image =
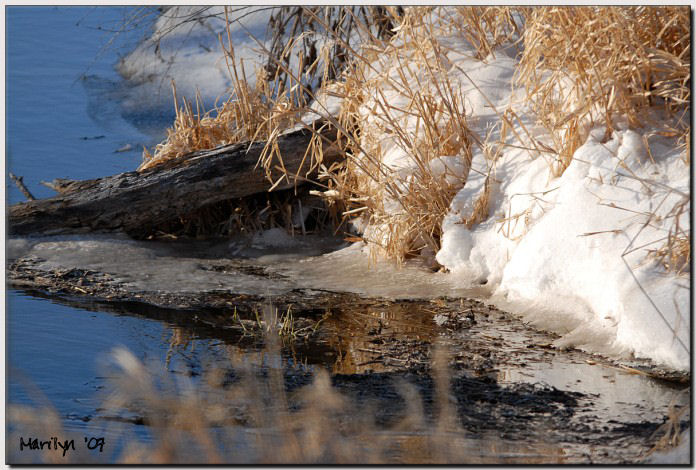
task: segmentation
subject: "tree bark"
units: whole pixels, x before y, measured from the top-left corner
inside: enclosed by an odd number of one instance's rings
[[[122,231],[134,235],[147,233],[159,225],[216,202],[242,197],[271,190],[280,191],[305,183],[312,175],[304,175],[309,167],[309,154],[305,162],[305,154],[312,137],[311,131],[302,129],[279,137],[277,143],[287,177],[274,186],[257,162],[266,143],[246,143],[222,146],[212,150],[195,152],[142,172],[129,172],[102,178],[61,184],[61,193],[55,197],[16,204],[9,208],[8,229],[10,235],[57,234]],[[334,146],[324,143],[323,163],[328,166],[343,155]],[[277,181],[284,173],[277,166],[272,169],[270,180]],[[335,135],[324,132],[325,142],[333,142]]]

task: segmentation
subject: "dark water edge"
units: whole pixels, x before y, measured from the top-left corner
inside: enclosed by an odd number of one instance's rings
[[[217,293],[214,302],[230,305],[208,311],[203,307],[162,308],[152,305],[148,291],[139,291],[136,299],[121,302],[115,290],[99,301],[79,292],[94,285],[87,274],[77,284],[54,284],[53,292],[34,290],[30,299],[19,291],[11,291],[11,305],[27,304],[12,321],[39,325],[36,334],[37,350],[10,342],[10,362],[23,363],[34,354],[54,349],[62,352],[31,372],[49,397],[58,396],[55,406],[67,431],[89,434],[107,433],[117,450],[113,458],[123,458],[123,443],[140,442],[152,447],[162,443],[162,429],[167,429],[166,438],[179,443],[193,438],[188,434],[179,435],[175,417],[182,407],[181,380],[192,385],[203,401],[194,409],[205,417],[205,432],[213,440],[215,452],[168,452],[167,462],[270,462],[303,459],[294,451],[276,455],[266,444],[274,434],[283,446],[309,432],[329,433],[336,425],[342,432],[333,437],[344,446],[326,443],[335,453],[324,457],[342,462],[341,452],[377,439],[381,445],[367,449],[357,461],[426,462],[636,463],[653,446],[672,405],[682,409],[688,401],[688,387],[655,380],[620,369],[617,364],[576,351],[558,351],[549,346],[554,338],[532,330],[510,315],[478,301],[465,299],[391,300],[338,292],[298,290],[284,301],[292,304],[291,334],[264,336],[266,306],[287,306],[276,296],[262,297]],[[145,400],[132,390],[132,373],[125,393],[117,377],[130,377],[114,367],[113,351],[124,345],[161,385],[161,397],[148,405],[108,406],[109,396],[120,389],[134,404]],[[224,263],[223,274],[245,286],[244,276],[278,281],[283,278],[267,265],[253,266],[253,259],[224,261],[215,257],[198,260],[200,270],[207,273],[206,263]],[[10,402],[28,402],[16,384],[10,383]],[[94,358],[111,372],[96,374],[87,367]],[[446,431],[442,431],[442,406],[450,407]],[[410,446],[424,447],[435,453],[414,455]],[[327,408],[322,404],[330,397],[342,405]],[[52,370],[69,363],[59,379]],[[260,446],[249,433],[267,436]],[[329,382],[322,388],[317,384],[327,371]],[[186,259],[184,245],[178,243],[177,252]],[[294,423],[292,433],[281,425],[287,421]],[[443,388],[449,390],[444,406],[441,400]],[[17,443],[15,434],[8,442],[9,450]],[[317,387],[321,388],[319,404],[314,402]],[[13,459],[24,461],[27,455],[13,455]],[[95,456],[74,454],[77,460]],[[436,367],[438,353],[445,362]],[[276,254],[272,266],[282,264]],[[446,457],[435,450],[449,449]],[[221,380],[210,386],[211,376]],[[85,349],[92,355],[85,361]]]

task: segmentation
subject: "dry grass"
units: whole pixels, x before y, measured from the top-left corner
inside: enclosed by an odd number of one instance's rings
[[[364,384],[366,393],[356,396],[353,389],[333,385],[329,373],[320,366],[313,366],[311,373],[294,358],[286,364],[279,351],[288,314],[266,309],[263,321],[264,349],[253,352],[234,344],[221,345],[215,349],[214,367],[203,367],[203,375],[196,378],[170,372],[172,357],[181,355],[187,364],[196,345],[195,336],[183,329],[173,329],[165,366],[158,362],[144,363],[127,350],[119,347],[112,351],[110,365],[104,372],[108,379],[96,414],[83,432],[71,433],[62,427],[67,420],[49,406],[39,407],[8,405],[9,442],[18,442],[19,436],[57,436],[61,439],[75,439],[77,452],[70,452],[64,457],[58,452],[17,452],[13,445],[7,459],[13,463],[94,464],[383,464],[536,464],[585,462],[590,456],[580,456],[577,449],[569,451],[563,441],[537,442],[527,439],[518,442],[495,431],[472,430],[469,420],[481,418],[461,413],[457,388],[453,388],[449,364],[453,353],[441,345],[434,345],[429,362],[433,388],[422,389],[398,374],[392,382],[402,404],[390,420],[379,422],[375,408],[383,399],[396,400],[392,393],[368,380]],[[660,450],[678,444],[684,408],[669,410],[669,420],[651,439]],[[82,440],[82,434],[106,437],[105,452],[87,451]],[[135,436],[133,421],[143,425]],[[513,428],[519,428],[518,418],[510,418]],[[372,393],[379,393],[379,400],[371,401]],[[545,419],[540,415],[538,424],[545,426]]]
[[[551,134],[559,158],[555,173],[560,175],[570,163],[574,151],[584,142],[589,126],[599,122],[607,126],[607,137],[620,119],[626,119],[631,127],[639,127],[648,123],[646,110],[653,106],[660,106],[670,113],[678,115],[677,131],[683,133],[689,124],[690,76],[690,11],[688,7],[646,7],[548,7],[525,10],[524,51],[520,59],[518,80],[526,86],[528,97],[542,123]]]
[[[571,162],[575,151],[585,142],[588,130],[595,124],[606,124],[607,138],[618,124],[638,127],[646,125],[657,128],[660,135],[676,137],[689,152],[690,38],[689,8],[680,7],[597,8],[591,7],[557,8],[462,7],[442,13],[429,8],[410,8],[402,18],[396,36],[389,42],[371,43],[354,53],[355,60],[335,89],[344,100],[339,121],[343,132],[353,133],[345,145],[349,160],[333,180],[332,188],[348,206],[347,216],[356,217],[373,252],[400,261],[409,256],[439,250],[440,225],[454,194],[466,181],[473,145],[483,151],[491,167],[508,144],[504,136],[512,130],[518,147],[527,149],[531,155],[554,156],[549,162],[552,176],[560,176]],[[522,46],[516,81],[527,89],[527,102],[550,135],[553,145],[542,144],[529,133],[513,109],[495,110],[500,122],[499,140],[491,145],[488,136],[477,135],[468,128],[460,85],[447,72],[440,57],[444,49],[438,39],[441,32],[456,33],[474,46],[478,60],[486,60],[498,47],[509,44]],[[690,234],[676,227],[665,246],[655,254],[668,269],[683,273],[689,259]],[[468,228],[488,218],[491,174],[471,213],[461,218]],[[445,155],[459,157],[467,170],[443,179],[430,164]],[[406,155],[412,168],[399,169],[393,160],[394,149]],[[666,114],[673,116],[668,120],[655,121]]]
[[[312,193],[322,196],[336,226],[350,220],[357,224],[375,256],[384,256],[400,261],[423,252],[438,252],[443,218],[455,193],[465,184],[474,145],[484,152],[492,168],[506,145],[506,134],[513,133],[518,147],[548,158],[552,175],[561,176],[593,124],[606,124],[608,137],[617,124],[657,126],[662,134],[676,136],[689,151],[690,28],[688,7],[552,7],[530,8],[504,7],[460,7],[446,10],[418,7],[402,11],[389,7],[373,12],[345,8],[333,13],[319,8],[290,9],[273,19],[277,34],[267,53],[268,64],[252,88],[239,73],[229,38],[225,50],[234,87],[232,97],[219,108],[208,113],[184,100],[167,140],[156,148],[153,156],[146,152],[142,169],[194,150],[243,141],[267,141],[259,164],[268,171],[273,166],[284,167],[273,141],[285,130],[316,116],[338,131],[338,142],[347,159],[329,168],[322,167],[322,142],[318,130],[306,153],[305,171],[318,170],[323,189]],[[467,121],[461,82],[447,71],[446,50],[439,39],[442,32],[454,34],[473,45],[476,59],[487,60],[501,46],[515,44],[520,52],[516,82],[526,88],[527,101],[552,140],[549,146],[530,135],[514,109],[498,110],[498,143],[472,132]],[[471,213],[461,220],[469,227],[487,219],[490,189],[488,183]],[[672,128],[649,120],[657,107],[674,116]],[[323,105],[328,98],[341,100],[340,112],[333,116]],[[682,246],[676,237],[668,244],[667,252]],[[667,256],[672,267],[683,251]],[[291,24],[297,34],[282,35]],[[356,49],[354,37],[361,37],[362,45]],[[306,23],[313,33],[299,32]],[[441,157],[452,157],[444,166]],[[324,83],[317,92],[314,83]]]
[[[267,171],[275,157],[282,168],[282,156],[274,152],[274,140],[285,130],[298,125],[303,125],[302,118],[309,110],[307,105],[314,97],[313,88],[337,76],[348,59],[348,51],[352,51],[350,43],[354,36],[377,41],[382,37],[393,35],[390,29],[401,13],[399,8],[364,7],[315,8],[292,7],[279,9],[268,26],[275,32],[269,50],[255,38],[261,51],[267,56],[267,66],[258,69],[254,86],[247,82],[244,63],[237,61],[232,43],[231,21],[225,8],[227,41],[220,39],[232,84],[232,92],[224,104],[207,112],[201,108],[200,100],[196,96],[195,107],[184,97],[182,106],[178,106],[178,98],[173,84],[176,119],[165,140],[151,152],[145,149],[140,171],[193,151],[212,148],[216,146],[242,142],[267,141],[267,150],[260,163]],[[317,141],[308,150],[314,161],[321,162],[321,156],[317,154]],[[292,32],[288,35],[285,31],[287,27]]]
[[[231,97],[221,106],[206,112],[197,97],[195,107],[184,98],[183,105],[179,107],[175,84],[173,84],[176,117],[173,127],[167,130],[167,139],[157,146],[152,153],[145,149],[139,171],[145,170],[194,151],[235,143],[262,141],[266,143],[258,162],[270,179],[271,168],[284,169],[283,159],[276,144],[278,137],[286,130],[300,126],[311,130],[314,134],[298,172],[298,176],[307,176],[322,165],[325,140],[321,133],[326,124],[306,124],[308,116],[330,117],[323,109],[310,109],[307,105],[308,100],[314,98],[310,83],[317,76],[322,78],[321,83],[336,75],[337,69],[346,59],[346,54],[336,50],[351,47],[344,39],[356,23],[363,28],[361,32],[374,39],[392,33],[387,28],[400,9],[378,9],[372,23],[361,23],[351,8],[339,8],[337,15],[341,22],[331,27],[317,15],[315,8],[302,9],[281,9],[272,22],[278,31],[270,51],[258,42],[260,49],[267,54],[269,62],[266,68],[259,70],[253,87],[247,83],[244,72],[244,64],[237,64],[232,46],[229,17],[227,23],[227,46],[221,41],[233,86]],[[247,232],[266,227],[263,221],[253,217],[254,209],[250,211],[244,201],[240,201],[228,220],[237,222],[230,225]],[[317,52],[316,34],[307,31],[283,39],[281,22],[286,22],[295,17],[295,26],[308,22],[313,29],[323,28],[333,41],[325,41]],[[336,215],[344,210],[345,204],[338,198],[326,200],[319,228],[328,222],[338,230],[343,219]],[[196,227],[220,224],[218,219],[209,220],[207,214],[192,214],[186,217],[185,225],[194,219]],[[286,200],[282,206],[272,203],[260,212],[285,214],[288,205]],[[299,63],[292,63],[292,56],[299,52]],[[291,224],[280,224],[292,232],[295,227]],[[365,16],[371,8],[358,10]],[[331,182],[327,181],[328,185],[324,189],[332,190]],[[274,75],[270,76],[268,70],[273,70]],[[312,53],[307,52],[308,43]],[[341,28],[347,25],[347,32]]]
[[[667,234],[666,239],[661,247],[657,249],[648,251],[648,257],[655,260],[668,272],[672,272],[678,275],[683,275],[690,276],[691,244],[691,234],[689,229],[686,229],[680,225],[680,220],[684,214],[688,213],[690,202],[690,196],[684,196],[674,205],[664,218],[671,221],[671,226]]]
[[[222,145],[244,142],[271,141],[277,137],[280,131],[287,129],[298,121],[299,113],[304,104],[303,95],[295,88],[280,90],[271,86],[262,69],[258,70],[255,86],[251,87],[246,79],[243,62],[238,65],[232,44],[229,21],[227,31],[227,46],[221,41],[230,76],[233,82],[233,92],[229,98],[221,107],[205,112],[197,95],[195,109],[189,100],[183,99],[183,105],[179,107],[175,84],[172,84],[176,116],[173,127],[167,130],[167,139],[155,147],[153,154],[146,150],[143,154],[143,162],[138,169],[140,171],[151,168],[170,159],[176,158],[197,150],[213,148]]]
[[[518,43],[522,33],[522,26],[519,21],[524,17],[519,14],[518,8],[504,7],[460,7],[455,7],[455,15],[450,24],[462,37],[476,48],[477,52],[475,57],[480,60],[484,60],[489,56],[495,56],[495,49],[507,43]]]
[[[436,252],[439,248],[441,222],[456,191],[463,186],[471,161],[472,136],[466,122],[463,97],[460,88],[451,82],[441,59],[440,45],[431,26],[422,16],[430,14],[430,9],[410,8],[404,16],[393,41],[370,44],[355,54],[356,59],[346,73],[337,93],[344,99],[339,120],[341,130],[348,134],[346,150],[349,157],[341,173],[334,172],[333,185],[350,208],[344,215],[359,216],[367,227],[362,237],[370,243],[374,255],[384,255],[398,261],[426,250]],[[446,156],[457,161],[445,163],[439,159]]]
[[[657,429],[651,437],[651,440],[662,433],[660,438],[650,450],[644,456],[644,460],[656,452],[667,452],[671,449],[678,447],[684,438],[684,432],[682,431],[681,422],[689,418],[691,410],[689,406],[677,407],[674,402],[670,404],[664,424]],[[690,393],[688,389],[681,393]]]
[[[270,172],[274,166],[284,168],[283,159],[276,143],[279,136],[286,130],[298,125],[309,127],[300,120],[307,111],[306,104],[307,90],[298,85],[285,87],[286,68],[277,66],[275,76],[269,77],[266,70],[259,68],[253,88],[247,81],[243,62],[236,61],[228,18],[227,27],[227,44],[220,38],[233,87],[232,95],[222,105],[205,112],[198,95],[194,105],[184,97],[182,106],[178,105],[176,86],[172,84],[176,115],[172,128],[168,129],[166,140],[156,146],[152,153],[146,149],[143,154],[143,162],[137,170],[145,170],[195,151],[229,144],[262,141],[267,142],[258,163],[271,182]],[[306,233],[304,223],[298,225],[292,221],[298,218],[293,214],[305,191],[295,192],[295,201],[288,201],[287,195],[270,194],[266,197],[255,197],[234,201],[231,208],[227,203],[203,209],[192,214],[185,214],[170,227],[160,227],[161,235],[170,236],[228,235],[243,232],[249,233],[278,226],[285,227],[291,234],[296,229]],[[315,135],[306,151],[307,164],[301,165],[298,171],[306,176],[321,164],[323,144],[318,130],[312,125]],[[327,225],[335,225],[335,207],[317,207],[320,213],[315,225],[320,231]],[[283,63],[299,45],[303,44],[304,36],[289,39],[281,53],[279,61]],[[323,53],[313,64],[300,64],[300,68],[315,67],[320,60],[327,60]],[[316,197],[312,203],[322,205]]]

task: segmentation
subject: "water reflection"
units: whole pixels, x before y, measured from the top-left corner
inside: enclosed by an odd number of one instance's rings
[[[433,314],[450,315],[478,308],[458,301],[391,302],[352,298],[335,302],[320,314],[331,313],[312,336],[296,342],[267,327],[260,336],[191,323],[183,317],[178,325],[172,315],[160,331],[162,357],[139,357],[124,349],[116,349],[100,372],[105,385],[98,396],[102,403],[90,414],[86,429],[93,433],[104,432],[119,444],[119,451],[110,455],[111,461],[149,463],[280,462],[497,463],[573,463],[630,461],[647,450],[645,442],[626,426],[642,426],[670,403],[664,387],[652,386],[647,379],[614,371],[611,386],[601,368],[580,361],[584,354],[565,353],[569,360],[531,362],[529,355],[525,367],[518,367],[519,356],[500,367],[496,380],[478,375],[458,362],[465,341],[479,348],[487,341],[502,352],[518,350],[514,340],[507,347],[493,321],[485,327],[487,337],[472,341],[472,329],[454,334],[432,320]],[[25,408],[12,415],[25,430],[53,425]],[[579,372],[588,383],[582,394],[554,376]],[[433,361],[434,343],[444,352],[446,368],[438,370]],[[631,396],[614,396],[607,392],[619,385],[629,387]],[[596,367],[595,379],[604,389],[590,387],[591,367]],[[509,333],[517,328],[513,322],[502,322],[498,326]],[[479,312],[476,328],[484,329],[485,317]],[[95,458],[83,453],[74,456],[76,462]],[[131,306],[129,315],[149,315],[148,311],[140,313]],[[612,441],[621,438],[622,448],[615,450]],[[452,390],[444,394],[437,390],[444,385]],[[619,423],[606,428],[613,418]],[[538,385],[545,382],[560,388]],[[624,413],[631,407],[637,414]],[[27,457],[14,455],[12,461]]]

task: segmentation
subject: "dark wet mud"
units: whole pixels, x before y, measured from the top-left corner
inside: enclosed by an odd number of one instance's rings
[[[454,441],[463,448],[492,446],[490,450],[472,453],[472,460],[451,463],[637,463],[654,447],[667,428],[668,416],[689,406],[689,375],[657,369],[647,362],[618,362],[576,351],[554,349],[552,335],[532,330],[512,315],[474,299],[444,297],[400,300],[319,289],[289,287],[272,295],[236,293],[227,288],[194,292],[136,289],[109,273],[73,267],[45,269],[40,260],[27,257],[14,260],[8,267],[9,285],[26,293],[89,309],[163,320],[177,327],[170,348],[185,351],[192,339],[213,338],[240,351],[264,353],[272,337],[282,358],[282,380],[290,414],[304,408],[301,390],[314,382],[317,366],[329,372],[332,387],[349,403],[346,421],[369,415],[371,427],[393,434],[393,461],[402,462],[399,445],[417,446],[449,416]],[[281,274],[249,258],[219,260],[200,257],[200,270],[230,276],[250,276],[270,282],[292,282]],[[100,410],[82,419],[125,421],[138,425],[151,426],[153,419],[146,408],[124,417]],[[221,423],[252,428],[258,425],[242,408],[231,406]],[[241,375],[234,365],[226,366],[222,386],[233,386]],[[205,376],[204,366],[194,360],[186,373],[191,377]],[[259,381],[269,378],[269,365],[259,365],[254,373]],[[407,432],[394,431],[416,415],[418,423]],[[686,429],[691,425],[687,414],[682,414],[677,426]],[[424,455],[422,462],[439,461],[440,457]]]

